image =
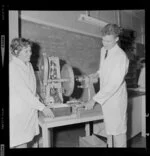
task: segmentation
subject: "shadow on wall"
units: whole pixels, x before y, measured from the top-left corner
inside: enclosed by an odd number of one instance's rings
[[[35,42],[32,41],[32,48],[31,46],[32,54],[30,60],[31,63],[35,72],[37,87],[37,92],[40,96],[41,91],[39,90],[41,90],[40,87],[40,79],[39,72],[38,61],[40,57],[40,52],[41,48],[39,43]]]
[[[40,52],[41,48],[39,44],[35,42],[32,42],[32,48],[31,46],[32,52],[32,53],[30,61],[33,67],[34,71],[38,71],[39,70],[38,65],[38,61],[40,56]]]

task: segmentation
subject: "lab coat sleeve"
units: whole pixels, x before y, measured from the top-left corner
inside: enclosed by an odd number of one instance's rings
[[[9,76],[10,80],[9,81],[10,88],[13,88],[17,95],[21,97],[25,102],[26,100],[26,103],[28,106],[29,107],[42,111],[44,108],[45,107],[44,104],[41,103],[30,90],[26,85],[20,76],[18,72],[17,73],[15,69],[10,67],[9,72]]]
[[[115,94],[123,82],[126,74],[127,73],[128,63],[129,63],[126,57],[124,56],[119,57],[115,58],[113,63],[109,67],[110,69],[108,73],[104,73],[107,74],[103,76],[105,77],[104,83],[102,88],[100,88],[100,90],[93,98],[93,100],[101,104],[102,105],[112,96]]]

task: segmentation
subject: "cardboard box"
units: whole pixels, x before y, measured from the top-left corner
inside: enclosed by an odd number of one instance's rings
[[[79,138],[79,147],[107,147],[107,144],[102,140],[96,136],[94,135],[90,135],[92,136],[80,137]]]
[[[68,116],[72,114],[72,110],[71,107],[59,107],[61,108],[57,107],[59,108],[52,108],[52,110],[54,114],[55,117],[64,116]]]

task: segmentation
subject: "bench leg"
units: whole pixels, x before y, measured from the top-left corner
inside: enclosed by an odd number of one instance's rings
[[[107,140],[108,148],[112,148],[113,146],[113,136],[112,135],[108,135],[107,138]]]
[[[85,126],[85,132],[86,136],[90,136],[90,123],[86,123]]]
[[[42,129],[42,133],[43,143],[43,147],[51,147],[50,137],[50,133],[47,127],[43,126]]]

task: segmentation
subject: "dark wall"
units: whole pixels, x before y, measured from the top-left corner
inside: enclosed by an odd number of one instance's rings
[[[99,38],[94,37],[78,33],[72,32],[57,28],[49,26],[46,26],[27,21],[23,20],[22,21],[22,36],[31,40],[34,41],[33,55],[32,59],[31,59],[34,65],[36,65],[38,57],[40,56],[40,53],[46,52],[48,56],[58,56],[60,59],[69,61],[72,66],[78,69],[83,73],[88,74],[95,72],[98,68],[99,67],[100,51],[101,45],[102,47],[101,39]]]

